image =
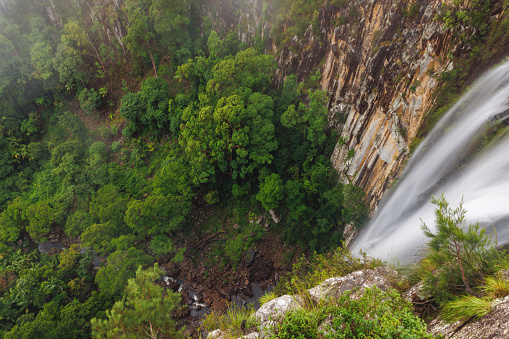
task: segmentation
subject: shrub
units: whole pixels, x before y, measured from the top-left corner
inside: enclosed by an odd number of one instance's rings
[[[375,287],[366,290],[359,299],[350,299],[351,291],[347,292],[338,299],[325,304],[321,307],[309,310],[303,309],[293,311],[288,313],[281,324],[276,325],[275,332],[270,338],[371,338],[373,334],[381,338],[432,338],[432,335],[428,334],[425,323],[412,313],[411,305],[406,301],[394,290],[383,292]],[[323,331],[318,332],[318,327],[327,320],[328,325],[323,325]]]
[[[95,110],[101,106],[102,102],[100,94],[93,88],[89,90],[85,88],[78,94],[78,98],[80,103],[80,108],[88,114],[92,114]]]
[[[436,234],[432,233],[424,222],[421,228],[429,239],[428,243],[429,253],[424,261],[429,268],[423,270],[424,289],[432,294],[440,305],[452,300],[456,294],[467,294],[473,296],[480,296],[484,293],[476,293],[474,289],[485,284],[485,276],[495,273],[503,264],[503,256],[491,238],[479,224],[471,224],[465,227],[465,215],[466,211],[462,206],[462,202],[456,209],[452,209],[442,194],[440,198],[432,197],[432,203],[436,205],[435,218]]]
[[[410,18],[414,18],[419,14],[420,6],[419,2],[417,2],[413,4],[407,9],[404,9],[403,11],[403,15]]]

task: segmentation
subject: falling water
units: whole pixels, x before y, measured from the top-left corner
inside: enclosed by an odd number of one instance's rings
[[[500,245],[509,242],[509,136],[503,136],[480,150],[476,147],[483,138],[487,129],[495,124],[500,123],[509,116],[509,62],[492,70],[485,75],[449,110],[415,152],[404,171],[400,179],[382,200],[376,213],[352,246],[353,252],[362,249],[372,256],[394,259],[406,263],[417,260],[422,254],[426,240],[420,228],[422,221],[433,230],[435,206],[430,203],[431,195],[440,196],[443,192],[452,207],[457,206],[463,198],[469,222],[478,222],[490,229],[496,228],[497,238]]]

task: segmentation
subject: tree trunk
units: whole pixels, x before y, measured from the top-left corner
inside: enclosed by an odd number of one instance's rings
[[[158,77],[157,71],[154,59],[152,53],[148,54],[150,55],[150,57],[153,67],[155,75],[155,78],[159,78]]]

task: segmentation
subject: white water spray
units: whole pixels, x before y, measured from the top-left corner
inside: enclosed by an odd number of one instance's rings
[[[481,138],[486,127],[509,116],[509,62],[487,73],[449,110],[415,152],[400,179],[382,200],[376,213],[352,246],[353,253],[361,249],[373,256],[388,259],[395,259],[402,263],[413,262],[421,256],[426,239],[420,228],[423,220],[433,231],[435,206],[430,203],[431,195],[440,196],[443,192],[452,207],[457,206],[463,198],[468,220],[474,223],[478,221],[489,229],[495,227],[499,245],[509,242],[509,136],[502,137],[494,144],[478,153],[472,161],[473,144]]]

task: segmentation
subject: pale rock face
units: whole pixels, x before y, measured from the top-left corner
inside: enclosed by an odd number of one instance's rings
[[[301,308],[302,307],[299,298],[296,296],[284,295],[284,296],[274,299],[266,303],[259,308],[253,316],[261,323],[266,322],[270,320],[276,320],[282,318],[288,311]]]
[[[207,339],[220,339],[224,338],[224,334],[220,329],[216,329],[208,334]]]
[[[402,297],[406,300],[410,302],[422,302],[427,300],[431,298],[431,294],[427,293],[423,291],[423,282],[419,282],[403,294]]]
[[[337,333],[332,327],[332,322],[334,318],[330,315],[319,325],[318,330],[318,332],[321,333],[328,335],[334,335]]]
[[[438,319],[433,320],[428,326],[428,331],[431,333],[436,335],[441,334],[445,337],[453,339],[487,338],[509,338],[509,296],[502,299],[495,300],[492,304],[492,311],[488,314],[475,321],[468,323],[464,326],[464,322],[460,321],[453,324],[448,324]]]
[[[360,296],[366,288],[376,287],[385,292],[391,287],[391,283],[388,278],[397,276],[397,273],[391,267],[381,267],[383,268],[372,269],[368,269],[351,273],[343,277],[336,277],[327,279],[321,284],[313,288],[308,290],[309,295],[317,302],[328,298],[335,299],[339,298],[344,293],[349,290],[356,289],[356,291],[352,297]]]
[[[255,339],[260,338],[260,336],[258,332],[253,332],[249,334],[241,337],[237,339]]]

